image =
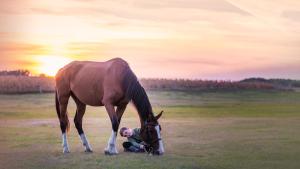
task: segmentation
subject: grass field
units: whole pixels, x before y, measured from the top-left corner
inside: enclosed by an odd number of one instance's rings
[[[118,144],[119,156],[105,156],[103,152],[110,134],[111,126],[104,108],[99,108],[88,107],[84,120],[84,129],[94,150],[93,154],[85,154],[73,123],[71,121],[71,131],[69,135],[69,141],[71,153],[66,155],[62,154],[61,137],[58,121],[54,107],[54,94],[46,94],[6,95],[0,95],[0,168],[73,168],[126,168],[135,169],[148,168],[209,169],[291,169],[300,168],[300,92],[260,92],[254,91],[232,92],[212,92],[152,91],[148,94],[156,112],[162,110],[166,111],[161,120],[163,140],[165,144],[166,154],[160,157],[143,154],[132,154],[123,152],[121,145],[124,138],[118,137]],[[140,122],[134,109],[130,104],[123,117],[121,126],[138,127]],[[74,117],[75,107],[72,100],[69,107],[70,118]]]

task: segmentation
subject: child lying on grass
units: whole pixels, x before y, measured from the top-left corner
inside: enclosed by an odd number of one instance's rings
[[[145,152],[145,147],[140,136],[140,128],[131,129],[131,128],[126,127],[122,127],[119,132],[122,137],[127,137],[127,139],[128,141],[123,142],[123,147],[125,152]]]

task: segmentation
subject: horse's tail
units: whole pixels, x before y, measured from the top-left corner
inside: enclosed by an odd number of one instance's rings
[[[68,114],[67,112],[63,115],[61,114],[60,107],[60,102],[59,104],[57,89],[55,92],[55,103],[57,115],[60,122],[60,126],[62,131],[63,131],[63,126],[67,125],[66,126],[66,131],[69,132],[70,130],[70,123],[68,118]]]
[[[60,120],[60,111],[58,98],[57,91],[55,91],[55,103],[57,115],[59,120]]]

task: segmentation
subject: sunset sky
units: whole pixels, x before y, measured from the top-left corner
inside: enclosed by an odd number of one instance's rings
[[[114,1],[90,0],[10,0],[1,2],[0,9],[0,70],[28,69],[35,75],[42,73],[53,75],[63,65],[73,60],[86,60],[103,61],[116,57],[121,57],[128,61],[132,68],[139,77],[210,79],[238,80],[249,77],[282,78],[300,79],[300,0],[294,0],[186,0],[118,0]]]

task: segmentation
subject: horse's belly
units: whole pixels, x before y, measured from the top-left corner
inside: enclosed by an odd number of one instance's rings
[[[86,94],[88,93],[80,94],[82,93],[78,94],[75,93],[76,97],[82,102],[87,105],[94,106],[103,106],[102,101],[102,96],[100,99],[99,95],[93,94],[92,93]]]
[[[70,86],[72,91],[79,100],[87,105],[94,106],[103,106],[102,102],[103,96],[103,90],[101,84],[95,83],[94,83],[91,81],[84,81],[86,82],[76,83]]]

